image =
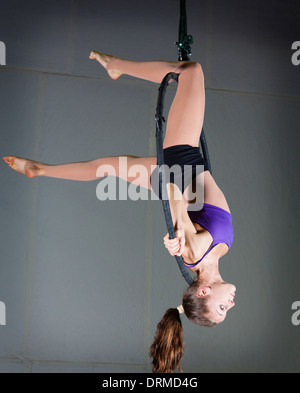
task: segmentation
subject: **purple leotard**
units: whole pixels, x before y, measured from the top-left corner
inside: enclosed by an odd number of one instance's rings
[[[209,204],[204,203],[202,209],[198,211],[188,211],[188,214],[192,222],[197,223],[203,227],[212,235],[213,241],[209,248],[200,260],[193,264],[184,264],[189,268],[196,267],[211,250],[215,246],[220,243],[226,243],[230,249],[233,242],[234,234],[232,223],[232,217],[230,213],[223,209]]]

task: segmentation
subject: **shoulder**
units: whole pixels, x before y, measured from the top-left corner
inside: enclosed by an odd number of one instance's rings
[[[193,223],[197,232],[195,233],[190,232],[186,234],[186,244],[183,256],[184,260],[188,263],[194,263],[202,258],[207,251],[213,243],[213,239],[211,235],[208,231],[197,224]]]

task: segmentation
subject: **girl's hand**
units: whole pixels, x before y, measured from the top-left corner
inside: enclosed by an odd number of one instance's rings
[[[167,249],[172,256],[179,256],[183,253],[185,245],[185,237],[184,230],[181,228],[175,232],[176,238],[172,239],[171,240],[168,233],[164,238],[164,244]]]

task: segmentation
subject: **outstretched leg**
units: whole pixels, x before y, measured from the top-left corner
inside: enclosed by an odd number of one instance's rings
[[[41,176],[64,179],[82,181],[92,181],[108,175],[119,177],[131,183],[135,183],[146,188],[151,189],[150,180],[151,171],[156,164],[156,157],[138,157],[128,156],[105,157],[90,161],[69,163],[56,165],[51,165],[13,156],[3,157],[3,160],[13,169],[19,173],[23,174],[30,178]]]
[[[179,78],[177,92],[169,112],[166,133],[164,143],[164,147],[181,144],[188,144],[194,146],[199,146],[199,140],[203,124],[205,105],[205,93],[203,72],[200,64],[195,62],[185,61],[177,62],[162,61],[140,62],[123,59],[115,57],[95,51],[91,51],[90,58],[96,60],[105,68],[112,79],[116,79],[124,74],[158,83],[161,83],[165,75],[171,72],[179,73]]]
[[[180,67],[181,62],[163,61],[150,61],[142,62],[129,60],[116,57],[96,51],[92,51],[89,57],[96,60],[105,68],[109,75],[113,79],[118,79],[121,75],[126,74],[138,78],[146,80],[157,83],[161,83],[162,80],[167,73],[172,72],[177,72]]]

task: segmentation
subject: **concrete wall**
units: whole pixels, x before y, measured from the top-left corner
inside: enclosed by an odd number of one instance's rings
[[[206,112],[204,125],[215,179],[227,197],[233,216],[235,239],[232,249],[221,261],[221,273],[224,279],[237,285],[236,305],[224,323],[212,329],[200,328],[183,318],[186,347],[182,366],[185,372],[271,372],[300,371],[299,328],[291,323],[293,301],[300,300],[299,279],[299,189],[300,67],[292,64],[292,43],[300,39],[299,18],[299,2],[276,0],[265,2],[254,0],[187,0],[188,32],[193,35],[192,59],[202,63],[206,80]],[[180,275],[174,258],[168,255],[161,242],[166,230],[160,201],[99,201],[95,195],[98,182],[78,182],[44,178],[28,179],[12,171],[3,162],[0,166],[1,191],[0,196],[0,300],[6,304],[6,326],[0,326],[0,372],[149,372],[151,368],[148,352],[158,322],[166,309],[179,305],[186,284]],[[50,2],[10,0],[0,2],[0,40],[6,44],[6,66],[0,66],[0,156],[15,155],[53,164],[94,159],[103,156],[129,154],[144,156],[155,155],[154,118],[158,85],[125,76],[115,82],[109,79],[104,70],[88,58],[90,51],[95,49],[136,60],[177,60],[177,50],[173,43],[177,38],[179,15],[179,0],[110,1],[54,0]],[[170,88],[167,99],[169,104],[175,89]]]

